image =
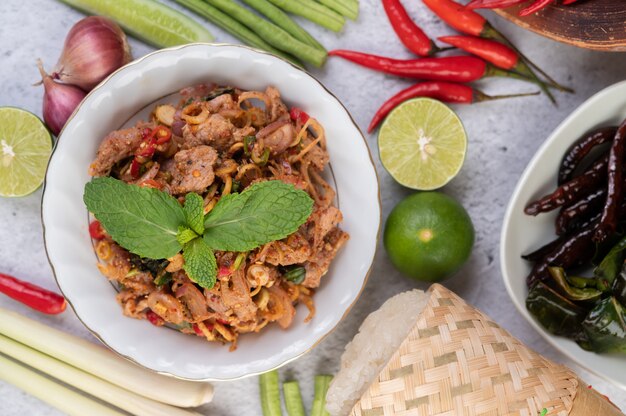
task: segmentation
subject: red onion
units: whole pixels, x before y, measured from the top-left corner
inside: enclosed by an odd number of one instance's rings
[[[84,91],[75,86],[55,82],[51,76],[45,72],[41,60],[38,60],[38,67],[42,78],[42,82],[45,89],[43,101],[43,115],[45,123],[55,135],[58,135],[74,110],[86,95]]]
[[[62,54],[51,77],[66,83],[78,86],[84,90],[89,91],[114,71],[129,62],[131,58],[129,47],[125,34],[119,26],[111,20],[100,16],[89,16],[76,23],[69,32],[66,38]]]
[[[258,139],[262,139],[290,122],[283,120],[278,120],[271,123],[263,128],[256,134],[256,138]]]

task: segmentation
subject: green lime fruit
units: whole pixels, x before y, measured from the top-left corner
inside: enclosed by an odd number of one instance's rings
[[[467,136],[460,119],[449,107],[439,101],[428,98],[417,98],[405,102],[393,110],[384,121],[379,133],[378,142],[381,161],[384,167],[397,182],[409,188],[419,190],[433,190],[444,186],[458,174],[464,162],[467,146]]]
[[[35,191],[43,182],[52,147],[51,135],[41,120],[32,113],[14,107],[0,107],[0,196],[7,197],[17,197],[27,195]]]
[[[464,264],[470,255],[474,241],[474,229],[470,218],[465,209],[451,197],[438,192],[421,192],[409,196],[403,200],[393,209],[386,222],[384,231],[383,242],[390,259],[397,269],[408,276],[422,281],[437,282],[453,274]]]

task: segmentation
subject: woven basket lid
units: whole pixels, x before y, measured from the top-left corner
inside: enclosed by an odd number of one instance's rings
[[[441,285],[435,283],[429,290],[430,296],[428,304],[407,337],[352,410],[351,416],[506,416],[511,415],[532,416],[543,415],[555,416],[622,415],[603,398],[601,403],[597,400],[599,396],[581,384],[576,375],[564,366],[551,362],[527,347],[478,310]],[[572,412],[577,396],[581,402],[576,412]],[[599,404],[606,405],[603,412],[596,412]]]

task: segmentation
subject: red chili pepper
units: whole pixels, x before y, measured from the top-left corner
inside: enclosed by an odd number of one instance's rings
[[[469,56],[456,56],[448,57],[401,60],[346,50],[335,50],[329,52],[329,56],[338,56],[365,67],[393,75],[411,78],[460,82],[471,82],[489,76],[517,76],[489,65],[480,58]]]
[[[563,0],[562,4],[564,5],[568,5],[576,2],[579,0]]]
[[[290,110],[290,118],[295,121],[300,121],[300,123],[304,124],[309,120],[310,116],[300,108],[298,107],[292,107]]]
[[[100,222],[96,220],[95,220],[90,223],[89,228],[89,233],[92,239],[99,240],[103,239],[106,235],[106,234],[102,227]]]
[[[519,4],[520,4],[525,2],[529,0],[473,0],[464,7],[470,9],[484,9],[507,8]]]
[[[65,310],[67,305],[64,297],[58,294],[30,283],[22,281],[11,276],[0,273],[0,292],[40,312],[47,314],[60,314]]]
[[[151,310],[150,310],[146,313],[146,317],[148,321],[152,324],[156,326],[160,326],[164,325],[165,321],[161,317]]]
[[[147,179],[143,181],[137,186],[148,188],[161,189],[163,188],[163,184],[162,184],[157,181],[153,179]]]
[[[217,277],[223,277],[230,276],[233,272],[233,270],[229,267],[224,266],[220,266],[218,270],[218,274]]]
[[[428,7],[439,17],[450,26],[463,33],[499,41],[504,43],[514,49],[525,63],[524,65],[527,69],[524,74],[531,76],[536,82],[540,82],[530,67],[535,68],[539,73],[545,77],[549,85],[562,91],[573,93],[573,90],[558,83],[539,67],[522,54],[508,39],[491,25],[483,16],[472,10],[468,9],[452,0],[423,0],[424,4]],[[546,89],[543,90],[554,103],[555,101],[551,93]]]
[[[433,98],[450,103],[469,104],[479,102],[506,98],[517,97],[532,95],[537,95],[538,92],[533,93],[495,96],[490,96],[469,86],[461,84],[438,81],[430,81],[416,84],[399,92],[384,103],[374,116],[368,128],[368,132],[372,132],[380,123],[393,109],[406,100],[417,97],[428,97]]]
[[[202,331],[197,324],[194,323],[192,326],[193,329],[196,334],[197,335],[202,337],[206,336],[205,335]],[[205,324],[205,325],[209,331],[212,331],[214,328],[214,326],[210,324]]]
[[[415,24],[399,0],[382,0],[385,11],[394,30],[404,45],[411,51],[420,56],[429,56],[439,51],[439,49],[429,37],[424,32],[420,27]]]
[[[477,56],[500,68],[508,70],[515,70],[519,63],[519,57],[515,51],[509,47],[499,42],[493,40],[471,36],[445,36],[438,39],[444,42]]]
[[[543,9],[555,1],[553,0],[538,0],[529,6],[523,9],[519,12],[519,16],[525,16],[536,13],[537,12]]]
[[[155,128],[152,133],[152,137],[153,137],[157,140],[154,142],[158,145],[166,143],[171,139],[172,134],[170,129],[165,126],[160,125]]]
[[[140,175],[141,168],[141,164],[136,158],[131,162],[130,169],[130,175],[135,179],[139,177]]]
[[[477,36],[483,36],[492,27],[483,16],[471,10],[465,9],[465,7],[451,0],[423,0],[423,3],[445,22],[452,27],[460,32]]]

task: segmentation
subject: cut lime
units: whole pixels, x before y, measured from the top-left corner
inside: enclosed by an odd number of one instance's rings
[[[380,156],[383,165],[393,178],[402,185],[416,190],[432,190],[442,187],[457,175],[464,162],[467,145],[466,133],[458,116],[447,106],[439,101],[428,98],[418,98],[405,102],[393,110],[385,120],[379,132],[378,141]]]
[[[202,25],[179,11],[153,0],[60,0],[66,4],[89,14],[99,15],[108,17],[115,21],[129,33],[157,47],[167,47],[196,42],[210,42],[214,39],[210,32]]]
[[[9,197],[18,197],[32,193],[42,184],[45,174],[48,160],[51,154],[52,144],[51,135],[39,118],[31,113],[17,108],[7,107],[0,107],[0,196]]]

